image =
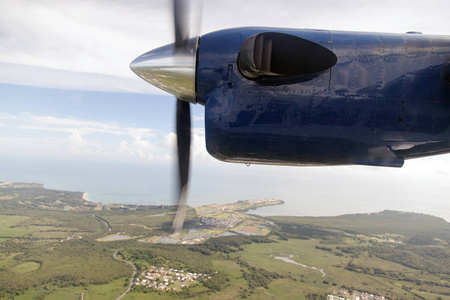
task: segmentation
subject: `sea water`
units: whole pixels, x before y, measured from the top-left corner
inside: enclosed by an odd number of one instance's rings
[[[310,216],[333,216],[352,213],[369,213],[381,211],[386,209],[424,213],[450,220],[450,205],[446,199],[448,193],[436,191],[436,187],[428,185],[421,186],[413,182],[397,180],[397,173],[382,170],[376,175],[366,174],[367,179],[359,180],[344,169],[340,169],[333,175],[334,170],[290,168],[277,169],[273,172],[259,171],[268,169],[255,169],[249,178],[241,174],[249,168],[239,166],[226,171],[217,172],[216,168],[194,169],[189,195],[189,205],[196,206],[217,203],[221,204],[260,198],[272,198],[284,200],[285,204],[258,208],[249,212],[263,216],[277,215]],[[48,160],[25,158],[0,158],[0,181],[43,183],[49,189],[86,192],[89,200],[97,202],[146,205],[172,205],[176,203],[176,190],[173,172],[175,168],[169,164],[160,164],[126,163],[102,161],[88,161]],[[291,175],[297,173],[303,174],[301,178]],[[389,185],[384,182],[396,182]]]

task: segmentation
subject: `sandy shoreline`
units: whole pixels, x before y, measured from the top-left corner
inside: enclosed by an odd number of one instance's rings
[[[89,202],[93,202],[86,197],[88,197],[88,193],[83,193],[82,200]]]
[[[98,202],[91,200],[88,198],[88,193],[86,193],[84,192],[82,196],[82,200],[86,202],[88,202],[98,205],[110,204],[114,205],[114,203],[110,203]]]

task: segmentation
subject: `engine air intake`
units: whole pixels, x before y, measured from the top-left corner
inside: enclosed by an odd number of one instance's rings
[[[254,80],[266,77],[288,77],[315,74],[327,70],[336,64],[337,58],[333,52],[323,46],[308,40],[288,34],[269,32],[254,35],[246,39],[243,43],[239,54],[238,65],[240,71],[244,77]]]
[[[449,62],[443,67],[442,72],[442,76],[443,80],[447,83],[446,84],[450,86],[450,62]]]

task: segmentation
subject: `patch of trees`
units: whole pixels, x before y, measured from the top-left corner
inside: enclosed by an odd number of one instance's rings
[[[113,226],[110,234],[121,233],[125,233],[126,235],[135,237],[138,236],[150,235],[152,232],[152,230],[144,227],[131,225],[125,224],[114,224],[114,226]]]
[[[316,226],[314,226],[303,224],[299,224],[283,223],[277,222],[278,227],[272,233],[278,236],[283,240],[292,239],[298,239],[307,240],[312,238],[325,240],[330,239],[337,239],[335,238],[341,234]]]
[[[351,271],[353,272],[367,274],[371,274],[371,268],[360,266],[354,265],[354,264],[350,262],[345,268],[345,270]]]
[[[368,249],[368,247],[360,246],[337,246],[336,249],[339,250],[344,253],[357,255],[364,251],[367,251]]]
[[[369,254],[379,258],[398,263],[411,268],[419,270],[423,270],[433,274],[437,274],[441,273],[446,274],[450,274],[450,250],[446,248],[413,246],[411,245],[402,245],[394,247],[383,245],[375,245],[369,249]]]
[[[402,272],[397,272],[384,270],[377,268],[368,267],[357,265],[351,262],[350,261],[344,269],[350,271],[358,273],[366,274],[396,280],[407,281],[412,282],[418,284],[422,284],[422,282],[417,280],[407,278],[406,275],[401,273]]]
[[[243,278],[248,281],[250,291],[253,291],[255,288],[260,287],[269,288],[268,285],[275,279],[281,278],[285,278],[285,276],[281,274],[275,272],[271,272],[261,268],[257,268],[250,266],[247,262],[242,260],[240,257],[237,257],[232,260],[239,264],[242,269],[240,270],[243,274]]]
[[[321,247],[316,245],[315,248],[319,250],[327,251],[328,252],[332,252],[333,250],[332,248],[326,247]]]
[[[211,238],[206,241],[202,244],[200,244],[189,247],[190,250],[199,252],[204,255],[209,255],[215,252],[218,252],[227,254],[238,251],[243,250],[243,246],[248,244],[257,243],[270,243],[275,242],[267,237],[259,236],[242,236],[232,236],[215,238]]]
[[[152,289],[142,286],[133,286],[132,289],[133,292],[149,294],[148,298],[150,299],[154,298],[152,296],[156,294],[161,295],[165,295],[164,299],[188,299],[201,296],[210,292],[211,291],[201,285],[197,285],[193,286],[186,286],[176,291],[172,291],[158,290]]]
[[[305,295],[305,299],[312,300],[325,300],[327,299],[327,295],[325,294],[311,293],[309,293]]]
[[[430,236],[417,236],[415,237],[410,238],[407,240],[407,244],[420,245],[436,245],[440,243],[432,237]]]
[[[281,275],[275,272],[270,272],[265,270],[261,268],[250,267],[246,270],[248,271],[243,270],[243,278],[247,280],[249,285],[249,288],[252,289],[259,287],[263,287],[267,289],[269,288],[268,285],[273,281],[271,280],[281,278]]]
[[[22,293],[29,288],[50,284],[60,287],[71,286],[85,286],[91,284],[104,284],[116,279],[131,275],[131,267],[113,259],[112,252],[105,248],[103,244],[82,239],[80,240],[71,240],[55,245],[52,249],[40,247],[34,243],[25,247],[21,247],[22,254],[16,256],[14,265],[3,268],[0,272],[0,293],[11,295]],[[39,269],[31,272],[18,274],[11,268],[27,261],[37,261],[42,265]]]
[[[220,291],[226,287],[229,283],[230,279],[229,279],[227,274],[223,272],[218,272],[214,274],[213,274],[210,279],[204,280],[202,282],[203,286],[213,291]]]
[[[171,245],[149,244],[145,244],[139,247],[131,247],[120,251],[120,254],[123,255],[125,259],[134,262],[139,269],[147,268],[152,265],[173,268],[186,268],[188,272],[199,273],[210,273],[212,269],[212,263],[210,258],[204,256],[200,253],[192,252],[186,245]]]
[[[449,284],[445,284],[445,279],[441,278],[444,282],[437,282],[420,280],[416,278],[412,278],[408,277],[408,275],[401,272],[390,271],[384,270],[378,268],[374,268],[357,265],[350,262],[345,268],[345,270],[363,274],[372,275],[385,278],[391,279],[396,281],[409,282],[418,286],[426,285],[427,286],[434,286],[438,287],[449,288],[450,286]],[[440,292],[441,294],[445,294],[445,292]],[[421,290],[423,289],[418,289]]]

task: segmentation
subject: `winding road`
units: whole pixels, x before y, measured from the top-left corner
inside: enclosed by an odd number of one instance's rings
[[[107,221],[103,218],[94,214],[93,216],[98,219],[104,222],[107,228],[108,228],[108,232],[110,232],[112,229],[109,224],[108,221]]]
[[[126,291],[115,300],[119,300],[123,298],[131,289],[132,285],[133,285],[135,276],[136,276],[137,270],[136,266],[132,263],[128,261],[121,259],[117,257],[118,252],[123,249],[119,249],[113,254],[113,258],[116,260],[129,264],[133,269],[133,274],[130,280],[130,283]],[[107,228],[109,233],[112,229],[108,221],[101,217],[94,214],[93,216],[98,219],[104,222]]]
[[[121,259],[117,257],[118,252],[123,249],[119,249],[114,253],[113,257],[117,260],[128,264],[133,267],[133,274],[131,278],[130,283],[126,291],[115,300],[119,300],[123,298],[131,289],[132,285],[133,285],[135,276],[137,272],[137,270],[136,266],[132,263],[128,261]]]

